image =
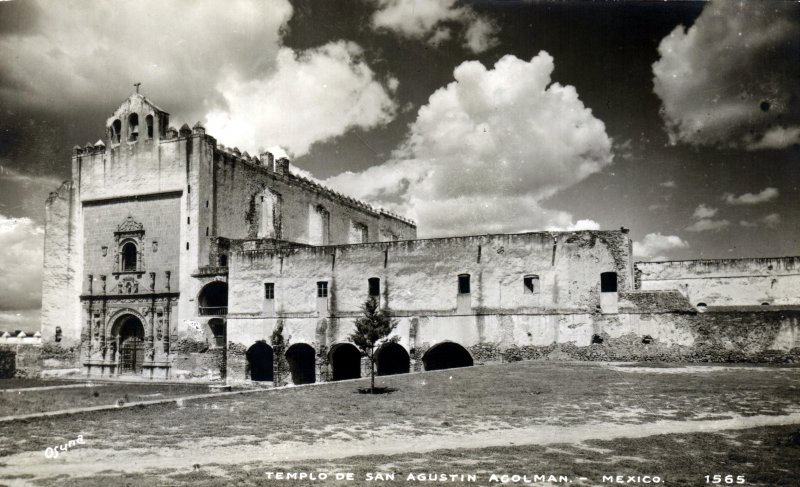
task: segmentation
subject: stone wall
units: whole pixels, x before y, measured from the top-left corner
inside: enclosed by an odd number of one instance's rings
[[[635,263],[637,279],[642,290],[662,290],[671,289],[678,290],[688,297],[693,306],[703,302],[708,306],[751,305],[782,305],[797,304],[800,300],[800,257],[785,257],[779,258],[728,259],[656,262],[639,262]]]

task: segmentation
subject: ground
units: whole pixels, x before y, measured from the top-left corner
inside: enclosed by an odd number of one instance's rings
[[[309,485],[310,480],[268,480],[267,472],[329,473],[328,484],[335,484],[335,473],[353,472],[355,480],[337,482],[342,485],[362,485],[370,472],[395,473],[395,479],[379,485],[420,484],[406,481],[408,474],[476,474],[479,485],[489,485],[490,474],[565,475],[574,485],[610,485],[602,475],[660,476],[669,485],[704,485],[706,475],[743,475],[746,485],[795,485],[800,475],[800,447],[791,439],[800,429],[800,368],[793,366],[635,366],[620,364],[529,362],[466,368],[380,378],[377,384],[394,390],[384,395],[358,394],[365,380],[203,398],[186,401],[0,424],[3,441],[0,455],[0,479],[19,485],[106,485],[124,481],[132,485]],[[47,459],[44,450],[76,439],[80,434],[85,442]],[[85,396],[89,390],[132,386],[114,385],[93,389],[59,389],[62,401]],[[146,395],[179,395],[181,386],[150,385]],[[190,387],[185,390],[187,396],[199,392]]]

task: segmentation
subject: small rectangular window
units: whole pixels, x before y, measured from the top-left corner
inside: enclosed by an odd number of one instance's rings
[[[601,292],[617,292],[617,286],[618,288],[617,279],[617,272],[605,272],[601,274]]]
[[[317,297],[320,298],[327,298],[328,296],[328,282],[326,281],[318,281],[317,284]]]
[[[531,294],[538,293],[540,285],[539,280],[539,275],[527,275],[523,277],[524,291],[525,294]]]
[[[470,294],[471,291],[470,286],[470,274],[460,274],[458,277],[458,294]]]
[[[209,206],[209,202],[210,201],[206,200],[205,205],[206,208],[210,207]]]
[[[191,185],[187,185],[187,193],[191,193]]]
[[[191,220],[190,217],[187,217],[187,224],[190,224]]]
[[[186,242],[186,250],[189,250],[189,242]]]
[[[273,300],[274,298],[274,283],[265,283],[264,285],[265,295],[265,299],[269,300]]]
[[[380,278],[368,278],[368,292],[370,297],[380,297]]]

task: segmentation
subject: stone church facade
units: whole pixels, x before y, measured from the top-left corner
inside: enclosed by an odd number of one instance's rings
[[[72,177],[47,199],[41,335],[46,343],[74,351],[72,363],[52,367],[75,367],[88,376],[109,377],[138,376],[151,379],[226,378],[228,382],[271,381],[285,363],[288,381],[297,383],[354,378],[366,374],[364,361],[347,338],[364,300],[373,296],[397,321],[398,342],[379,350],[379,375],[521,359],[680,360],[793,360],[799,355],[800,258],[634,263],[628,230],[524,233],[419,240],[411,221],[337,193],[292,172],[288,161],[265,153],[255,156],[222,146],[200,125],[171,128],[168,114],[136,92],[107,119],[105,138],[72,150]]]

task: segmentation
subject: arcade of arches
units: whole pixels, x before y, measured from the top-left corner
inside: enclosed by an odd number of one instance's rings
[[[332,381],[355,379],[368,376],[368,365],[358,349],[351,343],[339,343],[332,346],[327,357],[330,369],[330,376]],[[297,343],[290,346],[285,355],[288,365],[292,383],[296,385],[313,383],[317,381],[318,358],[314,347],[305,343]],[[462,346],[454,342],[441,342],[428,350],[422,357],[422,368],[426,371],[472,366],[473,360],[469,352]],[[263,341],[258,341],[246,351],[246,378],[255,381],[273,381],[274,376],[275,358],[272,347]],[[402,345],[395,343],[388,343],[376,350],[376,375],[384,376],[409,373],[412,369],[410,355]]]

